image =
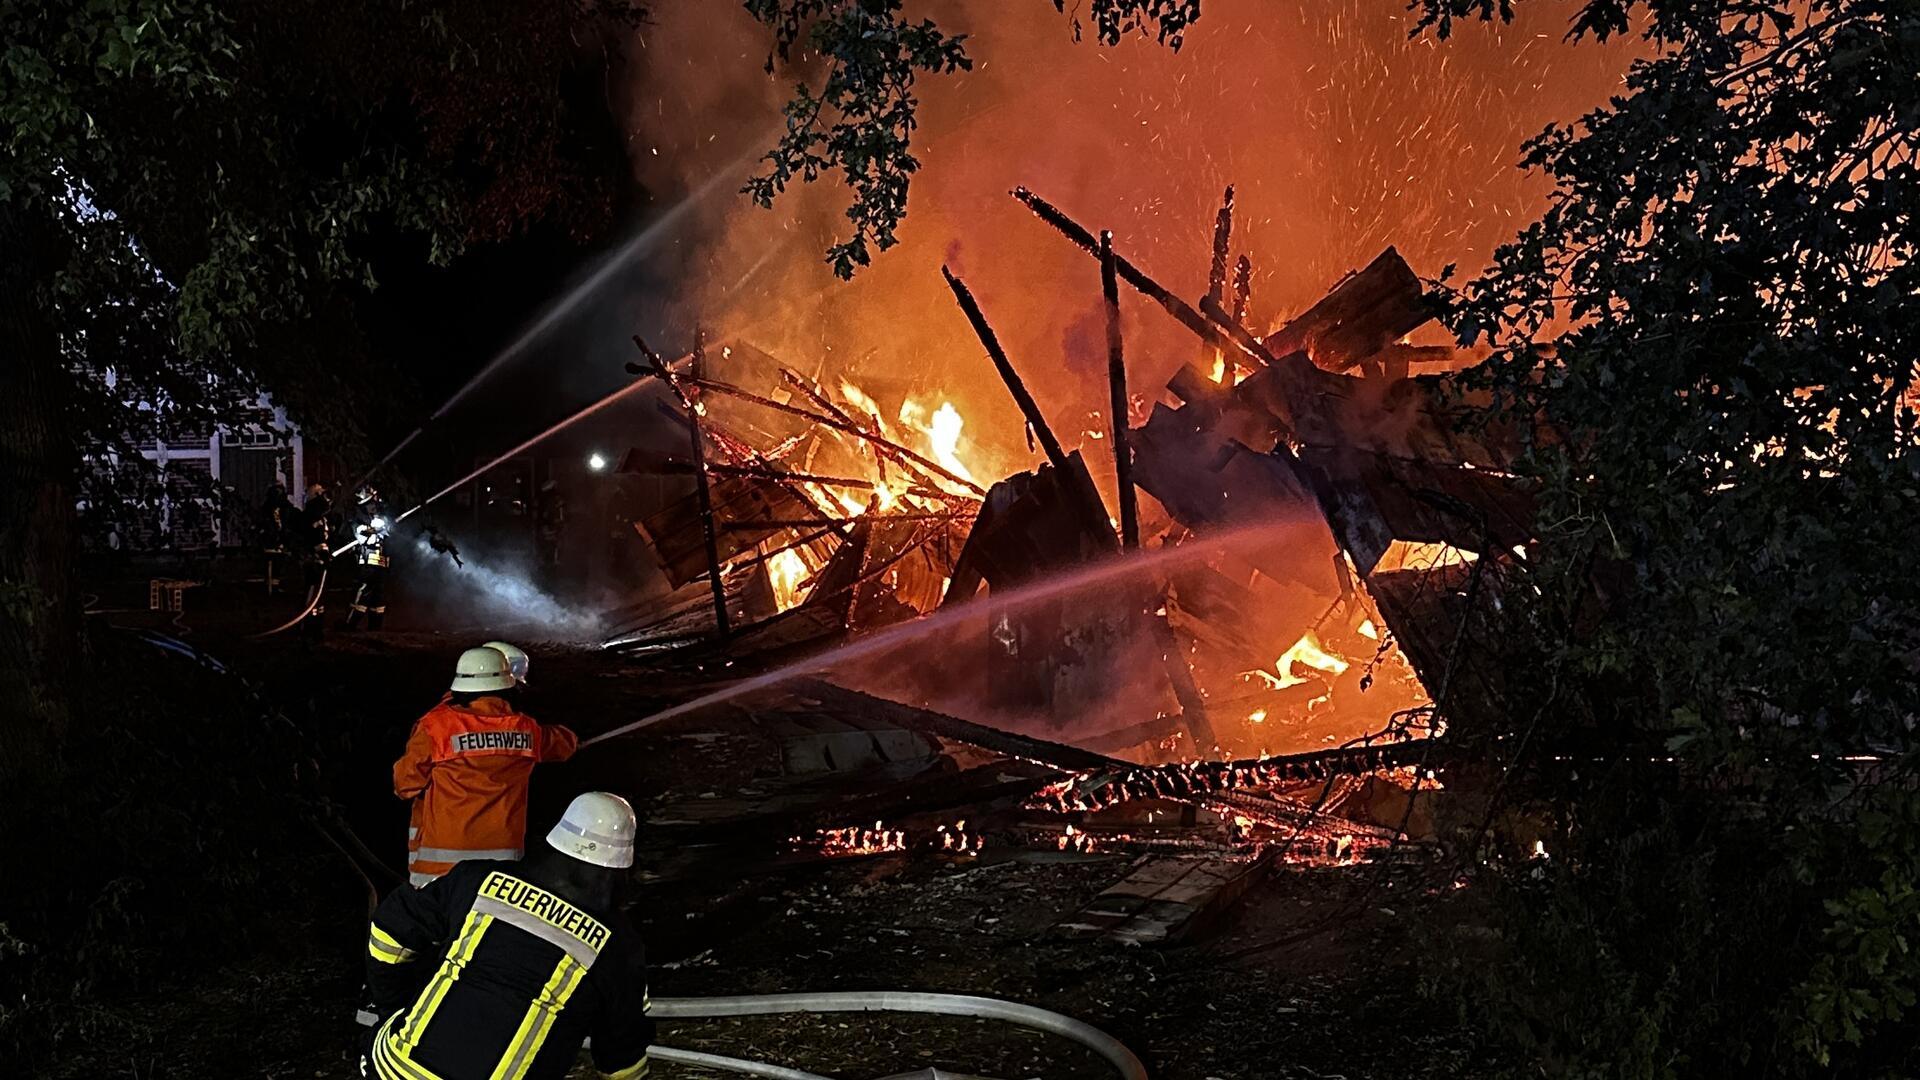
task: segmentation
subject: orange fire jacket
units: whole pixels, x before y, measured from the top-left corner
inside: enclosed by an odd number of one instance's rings
[[[416,722],[404,752],[393,766],[394,791],[398,797],[412,800],[409,840],[410,882],[417,888],[446,873],[455,863],[467,859],[517,859],[523,856],[530,773],[537,762],[567,760],[578,746],[577,736],[565,726],[543,724],[517,711],[504,699],[483,695],[462,708],[444,700]]]

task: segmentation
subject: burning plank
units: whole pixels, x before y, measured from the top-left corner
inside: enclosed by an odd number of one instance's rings
[[[1420,281],[1394,247],[1389,247],[1366,267],[1342,280],[1326,296],[1262,341],[1268,351],[1276,357],[1303,350],[1320,367],[1338,371],[1352,368],[1431,319],[1434,313],[1425,296]]]

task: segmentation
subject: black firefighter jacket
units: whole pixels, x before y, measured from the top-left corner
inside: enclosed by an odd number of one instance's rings
[[[642,1080],[648,1073],[646,1050],[654,1035],[645,980],[644,953],[636,931],[619,911],[586,911],[541,885],[534,871],[519,861],[466,861],[422,889],[396,888],[377,908],[369,933],[368,985],[380,1020],[367,1051],[371,1074],[385,1080],[561,1080],[590,1036],[594,1065],[617,1080]]]

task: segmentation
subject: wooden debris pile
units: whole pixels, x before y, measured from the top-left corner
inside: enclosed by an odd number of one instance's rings
[[[1057,438],[965,282],[946,271],[947,282],[1046,460],[983,488],[961,465],[912,450],[856,386],[830,386],[741,341],[719,347],[730,373],[748,371],[772,386],[767,392],[710,376],[706,342],[671,364],[646,349],[630,369],[669,388],[659,405],[685,449],[631,451],[620,468],[680,485],[634,523],[677,593],[611,643],[623,649],[696,648],[734,655],[803,649],[987,597],[980,702],[995,712],[1047,717],[1057,724],[1112,711],[1118,673],[1157,672],[1159,690],[1085,740],[1152,760],[1249,757],[1265,749],[1262,727],[1367,701],[1367,730],[1439,731],[1438,713],[1476,716],[1480,730],[1504,729],[1504,692],[1496,663],[1461,656],[1463,640],[1500,634],[1524,614],[1508,584],[1531,540],[1532,494],[1511,468],[1525,441],[1553,438],[1549,431],[1460,430],[1450,378],[1485,354],[1408,341],[1434,317],[1419,278],[1392,247],[1264,337],[1248,329],[1252,259],[1232,254],[1232,189],[1216,217],[1208,291],[1190,304],[1039,195],[1020,188],[1013,196],[1099,262],[1105,303],[1112,417],[1130,414],[1117,285],[1133,287],[1200,338],[1200,361],[1181,363],[1141,425],[1110,424],[1117,515],[1111,516],[1086,459]],[[1000,596],[1142,548],[1159,548],[1233,536],[1232,557],[1172,566],[1097,592],[999,603]],[[1265,612],[1306,605],[1325,613],[1277,638]]]

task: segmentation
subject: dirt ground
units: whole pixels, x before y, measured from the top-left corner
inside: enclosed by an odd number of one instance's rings
[[[1458,901],[1433,888],[1434,871],[1415,862],[1279,870],[1260,880],[1224,921],[1193,942],[1160,949],[1064,939],[1054,926],[1126,872],[1131,857],[989,848],[976,857],[900,854],[825,860],[735,859],[723,845],[702,863],[698,833],[647,825],[630,907],[647,940],[655,998],[815,990],[902,989],[992,995],[1071,1014],[1122,1039],[1164,1080],[1474,1076],[1488,1071],[1466,1040],[1416,997],[1412,937]],[[316,884],[258,898],[288,930],[255,950],[137,998],[138,1029],[108,1031],[56,1076],[354,1077],[352,1018],[365,936],[366,888],[342,858],[316,873]],[[491,631],[336,636],[314,649],[283,637],[253,642],[210,617],[193,627],[192,642],[264,687],[326,747],[329,790],[360,838],[397,869],[402,861],[406,808],[387,790],[387,771],[413,719],[432,703],[459,648],[492,637]],[[1002,1079],[1110,1077],[1111,1068],[1077,1045],[1001,1023],[900,1016],[833,1016],[663,1023],[662,1044],[768,1061],[848,1080],[865,1080],[928,1068]],[[605,744],[536,774],[530,836],[542,833],[571,795],[592,786],[619,791],[656,818],[676,806],[743,800],[779,787],[778,748],[750,703],[721,707]],[[599,651],[536,646],[528,711],[591,735],[692,696],[733,672],[640,667]],[[657,1077],[722,1075],[660,1063]]]

